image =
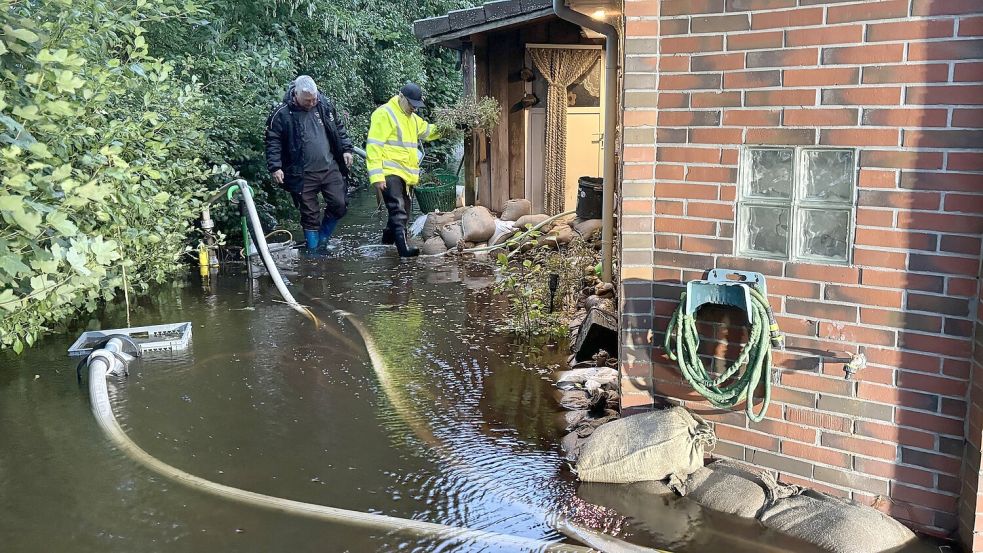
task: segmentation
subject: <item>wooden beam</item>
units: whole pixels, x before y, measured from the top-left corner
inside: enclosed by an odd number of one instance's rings
[[[509,198],[525,198],[525,138],[524,109],[516,109],[513,113],[513,107],[521,101],[525,94],[525,82],[520,78],[519,74],[525,62],[525,50],[523,46],[523,39],[524,33],[520,32],[514,34],[508,44],[508,100],[505,105],[508,121]]]
[[[508,56],[510,52],[509,43],[513,38],[513,33],[503,33],[489,37],[488,55],[489,59],[489,83],[491,95],[500,103],[499,125],[491,132],[491,151],[490,155],[491,171],[491,201],[488,207],[494,211],[501,211],[510,194],[509,125],[508,103],[509,99],[509,63]]]
[[[490,206],[491,198],[491,172],[489,160],[489,137],[484,133],[479,133],[476,138],[476,205]],[[489,64],[487,35],[475,35],[473,39],[475,58],[475,93],[478,98],[489,95]]]
[[[476,192],[475,187],[476,165],[475,166],[476,155],[475,146],[476,142],[474,133],[470,133],[464,140],[464,167],[465,205],[474,205]],[[475,55],[473,45],[469,42],[464,45],[462,52],[462,64],[463,96],[475,98]]]

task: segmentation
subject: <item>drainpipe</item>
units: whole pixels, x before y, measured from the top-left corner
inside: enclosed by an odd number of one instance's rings
[[[553,0],[553,11],[559,18],[596,32],[605,36],[605,84],[607,93],[605,98],[604,115],[603,187],[602,218],[602,281],[612,282],[613,240],[614,190],[616,175],[615,155],[616,141],[618,86],[618,32],[614,26],[591,18],[566,6],[565,0]]]

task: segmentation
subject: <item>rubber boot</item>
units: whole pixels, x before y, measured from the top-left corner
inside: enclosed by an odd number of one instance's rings
[[[320,232],[316,230],[304,230],[304,233],[308,251],[313,252],[317,249],[320,243]]]
[[[420,252],[418,248],[408,246],[405,233],[403,231],[394,233],[394,240],[398,250],[400,257],[413,257],[418,256]]]
[[[338,219],[325,216],[320,227],[320,247],[327,249],[332,249],[329,244],[329,240],[339,221]]]
[[[381,242],[384,245],[390,245],[395,244],[395,236],[392,230],[388,227],[383,230]]]

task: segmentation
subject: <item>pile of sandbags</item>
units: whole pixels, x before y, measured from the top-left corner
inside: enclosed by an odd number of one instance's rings
[[[554,374],[555,399],[560,406],[567,411],[559,416],[560,428],[567,433],[561,441],[561,447],[567,459],[575,462],[585,442],[600,426],[619,418],[618,411],[620,407],[619,376],[616,360],[610,360],[607,353],[602,351],[591,360],[578,363],[571,357],[571,369]]]

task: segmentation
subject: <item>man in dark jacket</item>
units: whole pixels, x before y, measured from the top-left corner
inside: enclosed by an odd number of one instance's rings
[[[273,110],[267,121],[265,134],[266,152],[268,168],[275,182],[290,193],[301,214],[301,223],[308,249],[314,250],[321,246],[326,246],[338,222],[347,212],[346,184],[345,178],[353,161],[353,147],[343,122],[338,116],[333,104],[319,92],[312,78],[305,75],[297,78],[290,86],[282,103]],[[318,195],[323,195],[326,204],[322,218]]]

